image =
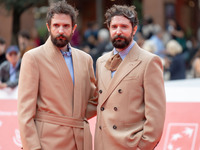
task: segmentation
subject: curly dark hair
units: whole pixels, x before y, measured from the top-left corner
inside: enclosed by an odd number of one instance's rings
[[[138,22],[137,12],[135,10],[136,7],[134,5],[130,6],[124,5],[116,5],[114,4],[111,8],[106,11],[105,15],[106,19],[105,23],[106,23],[109,28],[112,17],[117,16],[123,16],[130,20],[131,23],[133,28],[137,25],[139,21]]]
[[[55,15],[53,14],[63,14],[70,15],[72,21],[72,25],[73,27],[76,23],[76,21],[78,14],[78,10],[77,10],[69,4],[64,0],[63,1],[59,1],[55,3],[53,3],[51,4],[47,13],[46,20],[49,26],[50,26],[52,17]]]

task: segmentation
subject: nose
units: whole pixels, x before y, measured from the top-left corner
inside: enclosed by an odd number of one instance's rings
[[[117,27],[116,33],[117,35],[121,35],[122,33],[121,28],[119,27]]]
[[[64,33],[64,28],[61,26],[60,26],[58,31],[59,31],[60,34]]]

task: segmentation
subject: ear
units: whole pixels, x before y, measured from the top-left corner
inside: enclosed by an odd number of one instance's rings
[[[73,35],[74,33],[75,29],[76,31],[77,25],[78,24],[75,24],[72,30]]]
[[[50,33],[50,28],[48,23],[46,23],[47,28]]]
[[[137,24],[133,29],[133,34],[134,36],[137,30]]]

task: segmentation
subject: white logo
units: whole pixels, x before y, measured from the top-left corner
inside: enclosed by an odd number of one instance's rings
[[[164,150],[188,150],[189,147],[191,149],[189,150],[194,150],[195,146],[196,138],[197,138],[198,124],[196,123],[170,123],[168,124],[167,133],[167,137],[166,135]]]
[[[184,131],[182,132],[186,135],[187,135],[190,139],[192,135],[194,130],[192,128],[186,127]]]
[[[20,137],[20,133],[18,129],[15,129],[15,135],[13,137],[13,141],[18,147],[22,147],[21,138]]]

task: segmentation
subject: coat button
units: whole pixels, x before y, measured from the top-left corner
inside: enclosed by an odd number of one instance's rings
[[[102,129],[100,125],[99,127],[100,131]]]
[[[120,89],[119,88],[118,93],[122,93],[122,89]]]
[[[101,95],[103,91],[101,90],[99,90],[99,92]]]
[[[104,111],[104,107],[101,107],[101,111]]]
[[[117,111],[119,109],[116,107],[114,107],[114,111]]]
[[[113,125],[113,129],[117,129],[117,126],[115,125]]]

